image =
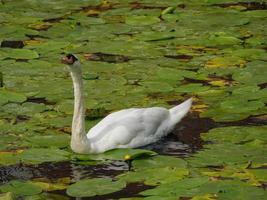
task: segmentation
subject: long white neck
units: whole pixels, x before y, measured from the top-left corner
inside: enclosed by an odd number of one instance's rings
[[[90,148],[90,143],[87,137],[86,138],[85,125],[85,113],[84,96],[83,89],[82,72],[81,68],[80,63],[75,63],[74,66],[71,66],[71,76],[73,81],[74,91],[74,109],[72,125],[72,126],[71,147],[74,152],[79,153],[88,153]]]

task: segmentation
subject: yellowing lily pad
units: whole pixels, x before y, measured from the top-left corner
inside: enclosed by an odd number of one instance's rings
[[[231,67],[235,66],[240,67],[244,67],[244,66],[246,63],[246,61],[238,57],[233,57],[235,56],[228,57],[230,56],[226,57],[225,56],[223,57],[216,57],[208,61],[205,66],[210,68],[225,67]]]

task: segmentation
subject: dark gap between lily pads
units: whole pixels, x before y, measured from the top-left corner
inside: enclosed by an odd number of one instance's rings
[[[109,54],[105,53],[97,52],[95,53],[89,53],[84,55],[84,56],[87,60],[94,61],[104,62],[111,63],[120,63],[127,62],[131,59],[129,57],[122,55]]]
[[[81,7],[81,10],[87,12],[91,10],[96,11],[106,11],[112,9],[113,9],[116,4],[114,3],[107,2],[109,3],[106,4],[102,3],[98,5],[90,5]]]
[[[37,178],[45,178],[49,180],[54,180],[66,177],[70,177],[74,180],[86,178],[91,177],[91,178],[104,177],[110,177],[112,178],[120,174],[128,169],[127,164],[122,161],[116,161],[106,164],[90,165],[86,164],[86,165],[74,163],[70,161],[66,161],[62,162],[55,162],[57,163],[49,162],[34,165],[26,164],[21,164],[5,166],[0,166],[0,185],[5,183],[11,180],[17,179],[24,180],[29,180]]]
[[[19,41],[19,40],[17,41],[13,40],[15,41],[11,40],[3,40],[1,43],[1,48],[23,48],[24,46],[24,45],[23,41]]]
[[[55,102],[51,102],[49,101],[44,97],[28,97],[26,101],[26,102],[30,102],[40,104],[51,105],[55,105],[56,103]]]
[[[265,115],[255,116],[251,116],[243,120],[232,122],[216,122],[213,120],[209,118],[200,118],[198,114],[199,113],[193,112],[195,113],[190,113],[189,115],[182,119],[180,123],[178,123],[172,133],[172,134],[176,136],[178,142],[179,141],[189,146],[186,150],[187,154],[188,155],[197,151],[202,148],[202,146],[204,143],[201,138],[201,133],[203,133],[207,132],[211,129],[219,127],[236,126],[258,126],[267,125],[267,116]]]
[[[213,4],[213,6],[217,6],[219,7],[226,8],[234,6],[241,6],[246,8],[246,10],[265,10],[267,9],[267,5],[266,2],[238,2],[234,3],[225,3],[217,4]]]
[[[47,37],[39,35],[35,35],[25,34],[25,36],[26,36],[31,40],[35,40],[37,38],[45,39],[49,39],[49,37]]]
[[[17,114],[16,119],[14,124],[20,123],[21,122],[27,121],[31,118],[29,116],[23,115],[18,115]]]
[[[192,59],[193,57],[194,56],[183,54],[179,54],[181,55],[165,55],[164,57],[168,58],[181,60],[186,61],[188,61]]]
[[[265,83],[264,83],[257,85],[261,88],[259,89],[265,89],[267,86],[267,82]]]
[[[131,2],[130,5],[132,10],[141,9],[159,9],[163,10],[167,8],[166,6],[157,6],[149,4],[141,3],[137,1],[133,1],[135,2]]]

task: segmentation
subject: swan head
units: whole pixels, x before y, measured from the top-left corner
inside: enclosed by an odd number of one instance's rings
[[[66,56],[62,58],[61,62],[68,65],[70,69],[70,70],[74,70],[80,67],[80,62],[77,56],[76,56],[72,54],[67,54]]]

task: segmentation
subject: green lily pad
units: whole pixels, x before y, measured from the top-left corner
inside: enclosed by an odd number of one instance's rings
[[[146,41],[159,41],[172,39],[176,37],[176,34],[173,32],[144,32],[140,34],[135,37],[139,40]]]
[[[8,152],[3,152],[5,153],[0,153],[0,165],[9,165],[18,164],[20,161],[19,157],[16,153]]]
[[[125,20],[126,24],[131,25],[142,26],[147,25],[151,25],[157,23],[161,22],[159,21],[161,20],[157,17],[153,16],[130,16],[125,18],[127,19]]]
[[[178,182],[162,184],[153,189],[146,190],[140,193],[143,195],[148,196],[154,197],[152,196],[168,197],[176,197],[176,199],[180,197],[184,197],[188,190],[194,190],[196,187],[196,189],[202,185],[207,183],[209,181],[208,177],[198,177],[194,178],[186,178],[182,180],[176,181]]]
[[[63,148],[69,146],[70,142],[70,136],[66,134],[63,134],[59,135],[53,135],[35,136],[26,138],[26,140],[32,145],[30,146],[37,147],[50,147]]]
[[[4,89],[0,90],[0,105],[7,104],[5,103],[11,102],[15,102],[20,103],[26,101],[26,99],[27,99],[25,95],[18,93],[6,90],[2,90]]]
[[[152,156],[157,155],[157,153],[149,150],[141,149],[134,149],[127,148],[123,149],[116,149],[108,151],[104,153],[93,156],[97,159],[102,159],[119,160],[124,160],[125,158],[125,156],[127,156],[131,159],[137,159],[145,157],[149,157]]]
[[[165,92],[169,92],[173,91],[173,87],[167,83],[162,82],[150,81],[146,81],[148,82],[143,82],[141,83],[143,87],[144,87],[146,92],[151,93]]]
[[[185,93],[196,93],[206,91],[210,88],[207,86],[203,86],[202,84],[198,83],[190,83],[192,84],[183,85],[176,88],[175,89],[176,92]]]
[[[35,51],[27,49],[5,49],[4,51],[6,55],[5,56],[6,58],[21,59],[34,59],[39,57],[38,53]]]
[[[8,148],[13,146],[14,142],[15,143],[19,144],[18,137],[17,137],[13,135],[9,135],[5,134],[6,135],[1,135],[0,146],[0,150],[8,149]],[[2,126],[1,122],[0,123]]]
[[[36,164],[44,162],[56,162],[68,160],[70,156],[70,153],[66,151],[57,149],[49,148],[51,149],[39,148],[30,148],[32,149],[27,149],[20,154],[19,157],[22,161],[23,163],[27,163]]]
[[[264,103],[260,101],[247,101],[243,99],[237,98],[237,97],[235,98],[228,98],[224,101],[221,102],[219,106],[220,106],[221,109],[227,112],[240,113],[246,113],[252,111],[257,110],[263,107],[264,107]]]
[[[265,50],[261,49],[238,49],[236,50],[228,49],[224,51],[226,52],[224,53],[228,53],[232,55],[232,56],[236,56],[247,59],[251,60],[252,59],[258,59],[265,55],[266,54]]]
[[[266,62],[260,61],[255,61],[248,63],[246,69],[245,67],[242,71],[238,71],[234,73],[233,74],[233,79],[245,84],[258,84],[265,83],[266,81],[267,71],[265,70],[266,68]]]
[[[201,136],[204,140],[219,143],[225,143],[229,142],[235,144],[243,144],[254,141],[255,140],[259,140],[263,141],[263,143],[267,144],[267,126],[252,126],[248,127],[232,126],[234,127],[230,127],[216,128],[211,130],[207,133],[202,134]]]
[[[260,200],[264,200],[266,198],[267,192],[260,188],[253,186],[248,185],[248,184],[238,180],[220,180],[211,182],[208,183],[200,186],[199,191],[199,193],[205,194],[210,193],[214,193],[218,195],[219,199],[224,199],[229,200],[235,197],[240,200],[249,200],[255,198]]]
[[[161,168],[166,167],[166,163],[168,163],[168,167],[179,168],[186,168],[187,166],[187,162],[184,160],[180,158],[170,157],[171,156],[157,155],[159,156],[154,156],[146,159],[142,159],[134,160],[133,163],[132,162],[134,168],[140,170],[144,169]]]
[[[210,43],[214,44],[215,45],[221,46],[232,45],[240,44],[242,41],[242,40],[230,34],[223,32],[218,32],[213,34],[208,38],[208,39]]]
[[[69,200],[69,197],[62,195],[50,193],[46,193],[44,192],[41,194],[29,196],[27,196],[23,199],[26,200]]]
[[[191,166],[196,166],[200,167],[211,166],[238,165],[247,163],[251,162],[256,163],[265,163],[267,160],[263,155],[267,152],[266,151],[262,146],[248,145],[242,145],[238,144],[234,145],[229,143],[225,143],[221,144],[215,144],[205,145],[205,149],[201,151],[200,151],[192,157],[187,159],[187,160]],[[234,154],[231,152],[235,152]]]
[[[32,117],[35,113],[39,113],[43,112],[48,109],[46,105],[42,104],[38,104],[29,102],[26,102],[22,104],[14,103],[8,103],[8,104],[3,106],[1,110],[3,112],[9,113],[11,115],[15,116],[19,115],[23,115]]]
[[[23,181],[13,180],[1,186],[0,187],[0,193],[9,192],[11,192],[16,195],[21,195],[25,196],[38,194],[42,192],[42,189],[38,186],[37,186],[32,183],[28,181]]]
[[[143,182],[147,185],[156,185],[166,183],[175,182],[189,175],[189,170],[185,168],[167,167],[164,167],[160,168],[148,168],[131,172],[118,176],[119,180],[121,180],[125,181],[129,183],[136,182]]]
[[[112,193],[120,190],[126,186],[125,182],[123,181],[112,181],[112,179],[108,178],[96,178],[94,179],[85,179],[77,182],[71,185],[67,188],[67,193],[69,196],[76,197],[90,197],[98,195],[102,195]]]

